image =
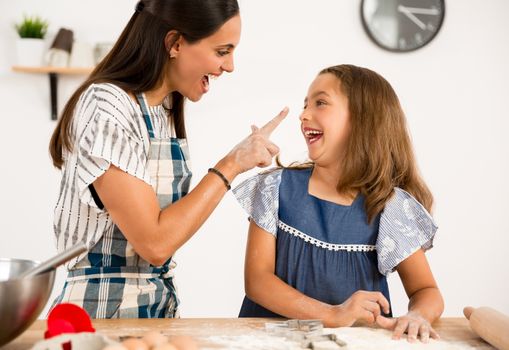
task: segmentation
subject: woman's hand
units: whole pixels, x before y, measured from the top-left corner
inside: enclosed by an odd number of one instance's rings
[[[269,166],[272,162],[272,158],[279,153],[279,148],[269,140],[270,135],[288,114],[289,109],[286,106],[278,115],[261,128],[257,128],[256,126],[252,126],[252,133],[232,149],[226,158],[228,158],[232,161],[235,168],[235,173],[240,174],[257,166],[262,167]]]
[[[351,326],[355,323],[366,324],[373,324],[382,311],[385,313],[389,313],[390,309],[389,303],[382,293],[378,292],[366,291],[359,290],[354,293],[342,304],[333,306],[329,317],[325,320],[327,324],[326,326],[334,327],[345,326]]]
[[[393,330],[393,339],[400,339],[403,333],[407,332],[407,340],[414,343],[419,335],[422,342],[427,343],[430,337],[436,339],[440,338],[437,332],[433,329],[428,321],[417,312],[413,311],[409,311],[406,315],[396,318],[389,318],[379,315],[376,319],[376,323],[381,327],[389,330]]]

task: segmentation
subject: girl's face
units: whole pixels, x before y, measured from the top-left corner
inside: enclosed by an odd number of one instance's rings
[[[170,51],[171,56],[174,57],[170,62],[169,84],[172,90],[176,90],[189,99],[194,102],[198,101],[209,89],[210,79],[219,77],[224,72],[231,72],[234,70],[233,53],[240,40],[241,26],[240,15],[236,15],[223,24],[220,29],[210,36],[193,43],[189,43],[182,37],[179,38]]]
[[[350,116],[347,97],[340,91],[340,81],[332,74],[326,73],[317,76],[310,86],[304,104],[304,108],[300,116],[301,124],[301,130],[305,138],[308,147],[309,157],[316,165],[324,166],[337,165],[341,160],[350,131]]]

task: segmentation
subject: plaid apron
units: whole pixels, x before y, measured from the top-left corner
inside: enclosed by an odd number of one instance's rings
[[[178,307],[179,301],[174,280],[174,269],[176,264],[171,258],[163,265],[157,268],[151,265],[137,254],[115,224],[112,229],[105,232],[97,244],[89,250],[88,255],[69,272],[61,295],[53,303],[71,302],[84,308],[92,318],[148,318],[179,317]],[[152,185],[157,195],[160,207],[164,208],[187,194],[189,189],[191,177],[189,153],[186,139],[168,138],[155,138],[149,111],[144,94],[139,94],[137,97],[150,138],[150,146],[147,165],[150,175]]]

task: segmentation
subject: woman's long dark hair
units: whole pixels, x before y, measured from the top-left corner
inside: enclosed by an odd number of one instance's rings
[[[113,83],[127,92],[138,93],[157,88],[162,82],[169,59],[169,55],[165,46],[165,37],[169,31],[174,30],[189,43],[196,42],[213,34],[228,20],[239,13],[238,0],[142,0],[138,4],[134,13],[110,52],[97,66],[85,82],[76,90],[67,103],[53,133],[49,146],[49,150],[55,167],[62,168],[64,151],[72,151],[73,142],[72,127],[72,120],[75,107],[81,95],[92,83]],[[171,115],[174,120],[177,137],[184,138],[186,134],[184,119],[184,96],[177,92],[173,92]]]

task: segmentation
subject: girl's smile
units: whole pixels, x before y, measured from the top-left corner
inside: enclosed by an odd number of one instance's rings
[[[311,128],[305,127],[303,129],[303,133],[306,139],[308,145],[310,145],[316,142],[322,138],[323,134],[323,132],[319,130]]]

